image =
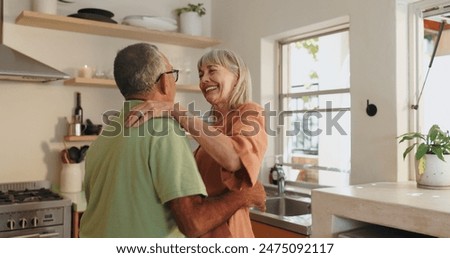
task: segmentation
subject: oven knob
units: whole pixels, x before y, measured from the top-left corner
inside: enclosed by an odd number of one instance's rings
[[[38,218],[35,217],[31,219],[31,223],[33,227],[37,227],[38,223]]]
[[[23,218],[19,220],[19,226],[22,228],[26,228],[27,224],[27,220],[24,218]]]
[[[16,227],[15,226],[16,223],[14,219],[9,219],[7,222],[7,227],[11,230],[12,230]]]

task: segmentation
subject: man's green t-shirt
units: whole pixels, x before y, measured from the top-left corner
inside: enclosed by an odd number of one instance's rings
[[[125,128],[123,124],[124,112],[121,113],[117,120],[111,122],[110,126],[105,127],[101,136],[91,144],[86,157],[85,188],[87,207],[81,219],[80,232],[80,237],[185,237],[179,230],[173,217],[166,203],[171,200],[185,196],[196,195],[207,195],[205,187],[199,173],[188,142],[184,132],[176,121],[170,118],[156,118],[150,120],[138,128]],[[140,102],[132,101],[131,106]]]

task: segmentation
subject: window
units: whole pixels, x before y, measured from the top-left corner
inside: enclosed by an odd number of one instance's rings
[[[280,41],[279,54],[280,59],[279,120],[279,132],[278,150],[282,157],[282,162],[287,173],[288,180],[299,181],[324,185],[348,185],[350,169],[350,90],[349,41],[348,24],[311,33],[307,36],[301,35]]]
[[[450,95],[450,87],[448,75],[450,64],[450,24],[450,1],[447,5],[430,8],[424,11],[424,24],[423,51],[421,69],[420,73],[424,75],[422,81],[424,85],[421,98],[418,110],[419,120],[420,122],[419,127],[422,132],[426,132],[433,124],[438,124],[443,130],[450,130],[450,121],[445,111],[450,109],[450,102],[447,100]],[[434,49],[436,45],[440,27],[442,21],[445,21],[443,29],[435,56],[430,68],[430,63]]]

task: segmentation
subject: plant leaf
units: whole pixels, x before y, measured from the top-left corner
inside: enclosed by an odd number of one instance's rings
[[[426,162],[425,157],[422,157],[418,162],[418,172],[420,175],[424,173],[425,172]]]
[[[421,139],[425,141],[426,141],[426,140],[425,136],[420,133],[416,132],[417,133],[407,133],[400,136],[399,138],[402,137],[402,139],[398,142],[400,143],[407,140],[411,140],[417,138]]]
[[[430,144],[434,143],[438,135],[439,131],[439,127],[437,125],[433,125],[430,129],[428,133],[428,137],[429,137]]]
[[[420,158],[422,158],[428,151],[428,145],[424,143],[421,143],[418,147],[417,151],[415,156],[416,160],[420,160]]]
[[[407,148],[404,152],[403,155],[403,159],[405,159],[409,152],[413,151],[411,150],[417,145],[416,143],[408,147]]]
[[[443,152],[442,148],[439,147],[441,146],[433,146],[432,148],[432,152],[437,155],[437,156],[440,160],[445,161],[443,154]]]

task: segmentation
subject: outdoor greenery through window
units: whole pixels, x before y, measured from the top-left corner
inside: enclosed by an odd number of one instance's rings
[[[280,80],[279,103],[280,115],[279,122],[281,131],[278,149],[282,156],[282,160],[289,180],[306,182],[324,185],[348,185],[350,169],[350,117],[350,59],[348,27],[340,29],[323,31],[319,33],[305,37],[290,38],[280,42]]]

